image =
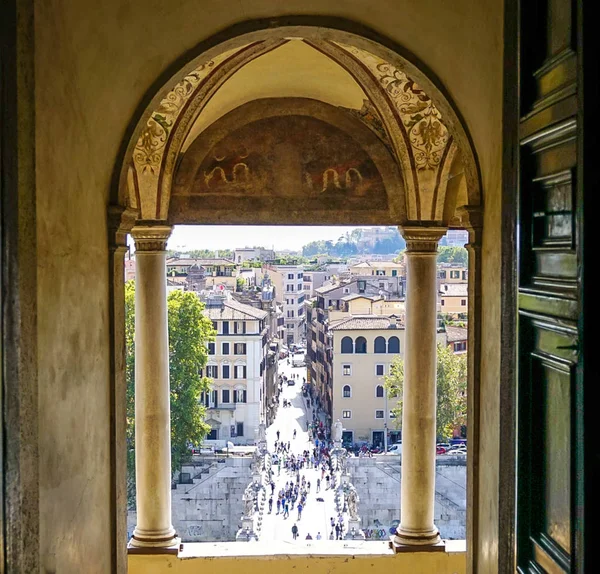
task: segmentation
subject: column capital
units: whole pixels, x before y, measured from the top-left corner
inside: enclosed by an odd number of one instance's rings
[[[172,231],[172,227],[164,224],[158,224],[156,225],[136,225],[131,230],[131,234],[135,242],[135,247],[136,251],[145,252],[166,251],[166,245]]]
[[[127,234],[131,232],[137,218],[137,211],[132,209],[123,207],[118,205],[109,205],[107,215],[110,247],[114,249],[127,249]]]
[[[399,226],[399,230],[406,242],[406,253],[437,253],[437,249],[439,241],[447,231],[447,227],[429,227],[413,225]]]

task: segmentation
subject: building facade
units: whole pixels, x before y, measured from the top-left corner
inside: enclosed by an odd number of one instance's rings
[[[305,341],[306,335],[305,329],[306,325],[306,319],[304,313],[304,302],[306,298],[304,291],[304,269],[302,265],[269,265],[263,265],[263,273],[269,276],[275,288],[275,297],[277,302],[281,304],[283,313],[284,329],[283,342],[289,345],[294,344],[299,344]]]
[[[208,344],[209,358],[204,374],[212,379],[212,385],[209,393],[204,393],[201,399],[208,410],[206,421],[212,428],[206,442],[210,444],[223,445],[228,441],[239,445],[254,444],[259,423],[264,410],[264,375],[267,367],[269,350],[267,312],[232,300],[214,298],[207,300],[205,315],[211,319],[217,332],[216,340]]]
[[[391,411],[396,405],[397,399],[388,399],[384,386],[384,376],[389,375],[393,360],[397,357],[404,358],[405,340],[405,329],[400,317],[393,315],[350,315],[345,318],[332,321],[330,325],[332,357],[332,417],[334,421],[339,419],[343,425],[342,439],[346,445],[367,444],[380,447],[384,447],[384,434],[388,431],[388,444],[392,444],[401,439],[400,422],[394,419]],[[438,342],[445,343],[445,333],[441,332],[437,334]]]
[[[275,253],[273,249],[255,248],[247,248],[236,248],[234,251],[234,261],[236,264],[240,264],[246,261],[267,261],[275,259]]]

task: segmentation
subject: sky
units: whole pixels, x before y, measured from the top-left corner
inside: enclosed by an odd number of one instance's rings
[[[169,250],[202,249],[230,249],[259,246],[266,248],[300,250],[302,246],[312,241],[321,240],[331,240],[335,242],[342,235],[357,227],[331,226],[226,226],[187,226],[179,225],[175,226],[167,245]]]

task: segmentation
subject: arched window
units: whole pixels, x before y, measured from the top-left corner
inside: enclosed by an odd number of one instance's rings
[[[341,353],[353,353],[354,351],[353,346],[353,342],[351,337],[346,336],[342,338],[341,343]]]
[[[388,353],[399,353],[400,351],[400,345],[399,338],[395,336],[393,336],[388,339]]]
[[[384,337],[380,336],[379,336],[375,339],[374,344],[374,352],[377,353],[386,353],[386,342]]]
[[[377,385],[376,390],[376,397],[379,398],[383,398],[384,396],[384,387],[381,385]]]
[[[367,342],[365,338],[361,336],[356,339],[355,346],[355,353],[359,353],[363,354],[367,353]]]
[[[343,390],[343,397],[346,398],[350,398],[351,396],[351,389],[350,385],[344,385]]]

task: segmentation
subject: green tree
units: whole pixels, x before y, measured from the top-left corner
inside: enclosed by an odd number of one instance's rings
[[[466,425],[467,403],[466,393],[467,379],[467,362],[465,354],[456,355],[447,345],[438,344],[437,351],[437,390],[436,433],[439,440],[446,440],[452,436],[455,426]],[[397,356],[392,363],[389,375],[384,376],[384,384],[389,398],[397,399],[397,405],[392,408],[398,428],[401,426],[402,416],[402,396],[404,377],[404,360]]]
[[[439,246],[437,259],[438,263],[451,263],[460,264],[466,266],[468,265],[468,253],[466,248],[462,247]]]
[[[193,292],[174,290],[168,296],[169,349],[170,361],[171,450],[172,468],[173,472],[191,458],[190,445],[199,445],[210,429],[204,421],[206,408],[200,404],[200,393],[209,391],[211,380],[200,375],[208,360],[207,342],[215,340],[215,332],[211,320],[203,314],[204,305]],[[128,488],[128,503],[133,506],[135,499],[135,412],[134,403],[135,379],[135,286],[133,281],[128,281],[125,287],[125,311],[127,399]]]

